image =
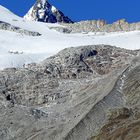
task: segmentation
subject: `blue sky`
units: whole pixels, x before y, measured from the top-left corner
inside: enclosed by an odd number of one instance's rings
[[[62,11],[62,12],[73,20],[76,21],[92,19],[104,19],[109,23],[110,23],[119,19],[124,18],[128,21],[131,22],[133,22],[140,21],[140,0],[49,0],[49,2],[55,6]],[[33,4],[34,4],[35,0],[0,0],[0,5],[2,5],[9,9],[16,14],[20,16],[23,16]]]

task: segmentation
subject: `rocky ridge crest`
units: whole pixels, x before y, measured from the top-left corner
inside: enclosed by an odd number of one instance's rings
[[[76,22],[73,24],[61,24],[64,25],[66,29],[64,31],[65,33],[80,33],[84,32],[82,33],[95,32],[125,32],[129,31],[140,30],[140,22],[132,23],[128,23],[125,19],[121,19],[111,24],[106,24],[108,23],[104,20],[90,20],[78,22]],[[62,30],[59,29],[58,31],[60,30],[62,33]],[[67,32],[65,32],[66,30]]]

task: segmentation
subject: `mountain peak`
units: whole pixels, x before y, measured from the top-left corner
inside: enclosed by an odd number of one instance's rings
[[[59,10],[48,2],[48,0],[37,0],[35,4],[34,3],[33,7],[31,7],[27,14],[24,17],[24,19],[28,20],[37,21],[51,23],[61,22],[66,23],[73,23],[73,21],[67,17]]]

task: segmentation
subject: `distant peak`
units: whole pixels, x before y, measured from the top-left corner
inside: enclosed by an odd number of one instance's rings
[[[47,0],[37,0],[39,1],[43,4],[44,4],[49,1]]]
[[[50,23],[62,22],[65,23],[73,23],[73,21],[67,17],[59,10],[54,6],[49,3],[48,0],[37,0],[35,4],[32,6],[28,12],[24,17],[26,20],[38,21]]]

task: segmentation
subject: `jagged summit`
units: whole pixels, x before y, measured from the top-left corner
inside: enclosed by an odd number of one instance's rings
[[[24,17],[26,20],[38,21],[50,23],[62,22],[65,23],[73,23],[73,21],[67,17],[59,10],[53,6],[47,1],[49,0],[36,0],[36,2],[30,9],[28,12]]]

